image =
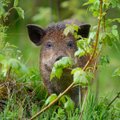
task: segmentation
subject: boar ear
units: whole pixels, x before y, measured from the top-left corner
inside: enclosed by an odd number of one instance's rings
[[[45,34],[45,31],[43,29],[36,25],[28,24],[30,25],[27,25],[28,32],[30,40],[35,44],[37,45],[37,46],[41,44],[42,40],[41,40]]]
[[[83,38],[87,38],[89,34],[90,26],[89,24],[83,24],[79,26],[81,28],[78,30],[78,34],[82,36]]]

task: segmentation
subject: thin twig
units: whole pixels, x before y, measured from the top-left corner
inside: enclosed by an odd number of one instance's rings
[[[86,102],[88,91],[86,91],[86,92],[82,106],[80,114],[80,120],[82,120],[82,116],[84,109],[85,104]]]
[[[4,22],[6,22],[7,18],[10,14],[10,12],[16,7],[13,7],[9,9],[6,15],[3,19]]]
[[[90,64],[94,57],[95,56],[98,44],[99,38],[100,27],[102,18],[102,8],[103,0],[99,0],[100,4],[100,6],[99,10],[101,10],[99,12],[100,16],[99,14],[98,25],[96,35],[96,37],[95,42],[96,40],[93,53],[88,61],[83,69],[85,70],[89,64]],[[84,104],[82,105],[82,109],[80,115],[80,120],[82,120],[82,117],[84,109]],[[86,103],[86,98],[85,96],[83,103],[85,103]],[[87,96],[88,89],[87,88],[86,95]]]
[[[96,39],[94,40],[96,40],[93,53],[87,63],[85,67],[86,70],[86,67],[90,64],[96,53],[97,48],[98,44],[99,36],[100,27],[102,16],[102,5],[103,1],[102,0],[98,0],[100,1],[100,15],[98,21],[98,28],[96,34]]]
[[[42,113],[49,108],[54,104],[66,93],[73,87],[74,83],[73,81],[70,86],[63,92],[61,94],[60,93],[58,97],[47,106],[45,107],[31,118],[29,119],[31,120],[35,119],[37,117]]]
[[[107,108],[109,108],[113,103],[116,99],[120,97],[120,92],[118,92],[118,93],[108,105]]]

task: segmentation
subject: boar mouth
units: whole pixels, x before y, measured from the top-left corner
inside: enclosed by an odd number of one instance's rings
[[[67,72],[67,73],[71,71],[73,68],[78,66],[77,62],[79,61],[76,59],[72,60],[74,61],[73,66],[70,68],[66,68],[62,70],[66,72]],[[53,67],[54,63],[52,65],[46,64],[44,65],[46,70],[50,72],[51,72]]]
[[[63,69],[63,73],[67,74],[65,73],[71,73],[72,69],[76,66],[72,66],[72,68],[65,68]],[[45,63],[45,68],[47,71],[52,72],[52,68],[54,67],[50,67],[46,64]]]

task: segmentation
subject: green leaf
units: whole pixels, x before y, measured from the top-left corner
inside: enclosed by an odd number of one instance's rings
[[[103,38],[103,42],[106,44],[110,46],[112,46],[113,43],[112,42],[111,34],[106,34]]]
[[[68,102],[64,103],[64,108],[68,111],[70,111],[74,109],[74,102],[70,99],[72,98],[67,97],[67,101]]]
[[[117,29],[117,27],[118,26],[114,25],[112,27],[112,33],[115,38],[119,40],[119,33]]]
[[[64,32],[65,37],[66,36],[70,33],[72,33],[74,36],[74,32],[78,32],[79,26],[78,26],[74,24],[66,24],[66,29],[65,27],[63,34]]]
[[[100,64],[103,65],[109,64],[110,62],[109,56],[105,55],[107,56],[101,56],[100,60]]]
[[[57,95],[55,94],[51,94],[47,99],[45,102],[45,106],[46,105],[50,103],[56,99],[57,97]]]
[[[94,77],[94,73],[93,73],[89,71],[85,73],[87,73],[86,79],[87,77],[88,82],[90,82]]]
[[[24,10],[23,9],[19,7],[15,7],[16,10],[19,16],[23,19],[24,19]]]
[[[79,49],[75,52],[75,56],[80,56],[78,57],[84,56],[86,52],[82,49],[78,48]]]
[[[51,80],[55,77],[59,78],[59,80],[63,72],[63,69],[71,67],[73,64],[73,60],[69,57],[64,57],[62,58],[58,61],[54,63],[52,71],[50,76],[50,80]]]
[[[74,105],[75,105],[71,98],[66,95],[65,95],[61,97],[59,101],[59,102],[63,104],[65,109],[68,111],[70,111],[74,109]]]
[[[76,68],[72,70],[71,74],[73,74],[73,80],[75,84],[80,84],[84,85],[88,84],[88,78],[87,73],[80,68]]]
[[[56,76],[59,80],[61,76],[63,72],[64,71],[60,68],[56,68],[58,69],[53,68],[50,76],[50,80],[51,80]]]
[[[120,8],[120,4],[119,0],[110,0],[110,1],[112,8],[118,7],[119,8]]]
[[[18,5],[18,0],[14,0],[14,5],[12,6],[17,7]]]
[[[114,77],[118,77],[116,76],[120,77],[120,68],[117,68],[113,73],[112,77],[113,76]]]
[[[83,39],[81,39],[77,41],[77,45],[78,49],[75,53],[75,57],[76,56],[80,57],[85,55],[86,54],[90,54],[92,52],[92,48],[90,43],[92,42],[88,39],[86,38]]]
[[[95,0],[88,0],[88,2],[84,3],[83,6],[85,6],[91,4],[95,2]]]

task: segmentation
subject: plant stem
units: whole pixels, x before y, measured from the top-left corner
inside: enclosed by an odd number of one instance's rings
[[[86,70],[87,66],[90,64],[94,57],[96,53],[99,40],[100,27],[102,18],[102,8],[103,0],[99,0],[100,4],[99,9],[99,14],[98,23],[97,27],[98,25],[97,29],[96,36],[94,49],[93,53],[90,58],[87,62],[83,69],[84,70]],[[86,101],[86,97],[88,92],[88,88],[86,91],[86,93],[83,103],[85,104],[82,105],[82,109],[80,115],[80,120],[82,120],[83,110],[84,112],[84,108]]]
[[[120,97],[120,91],[114,98],[108,105],[107,108],[109,108],[114,101],[118,98]]]
[[[84,99],[81,110],[80,116],[80,120],[82,120],[82,116],[84,109],[85,104],[86,102],[88,91],[87,89]]]
[[[63,92],[61,94],[60,93],[58,97],[47,106],[45,107],[31,118],[29,119],[31,120],[35,119],[37,117],[42,113],[52,106],[54,104],[66,93],[73,87],[74,83],[73,81],[68,88]]]
[[[10,12],[15,8],[13,7],[9,9],[6,15],[3,20],[5,23],[7,19],[7,18],[10,14]]]
[[[83,69],[85,71],[89,64],[90,64],[96,53],[98,42],[100,27],[100,26],[102,15],[102,0],[100,0],[100,17],[98,23],[98,28],[96,34],[96,40],[94,49],[93,53],[90,58],[85,65]],[[42,113],[52,106],[54,104],[66,93],[74,86],[74,82],[73,82],[69,85],[71,86],[67,86],[69,87],[65,89],[65,91],[60,94],[59,95],[58,97],[47,106],[42,109],[42,110],[37,113],[32,117],[31,116],[30,120],[33,120],[37,117]],[[84,99],[84,103],[86,100],[86,99]],[[84,109],[84,105],[83,108],[82,113]],[[88,96],[86,94],[86,97],[85,98]],[[82,119],[82,116],[81,117]]]
[[[90,64],[96,53],[97,48],[99,39],[99,36],[100,26],[102,18],[102,8],[103,0],[99,0],[100,2],[100,14],[98,20],[98,28],[96,34],[96,39],[94,40],[96,40],[93,53],[85,66],[84,70],[85,69],[86,69],[89,64]]]

